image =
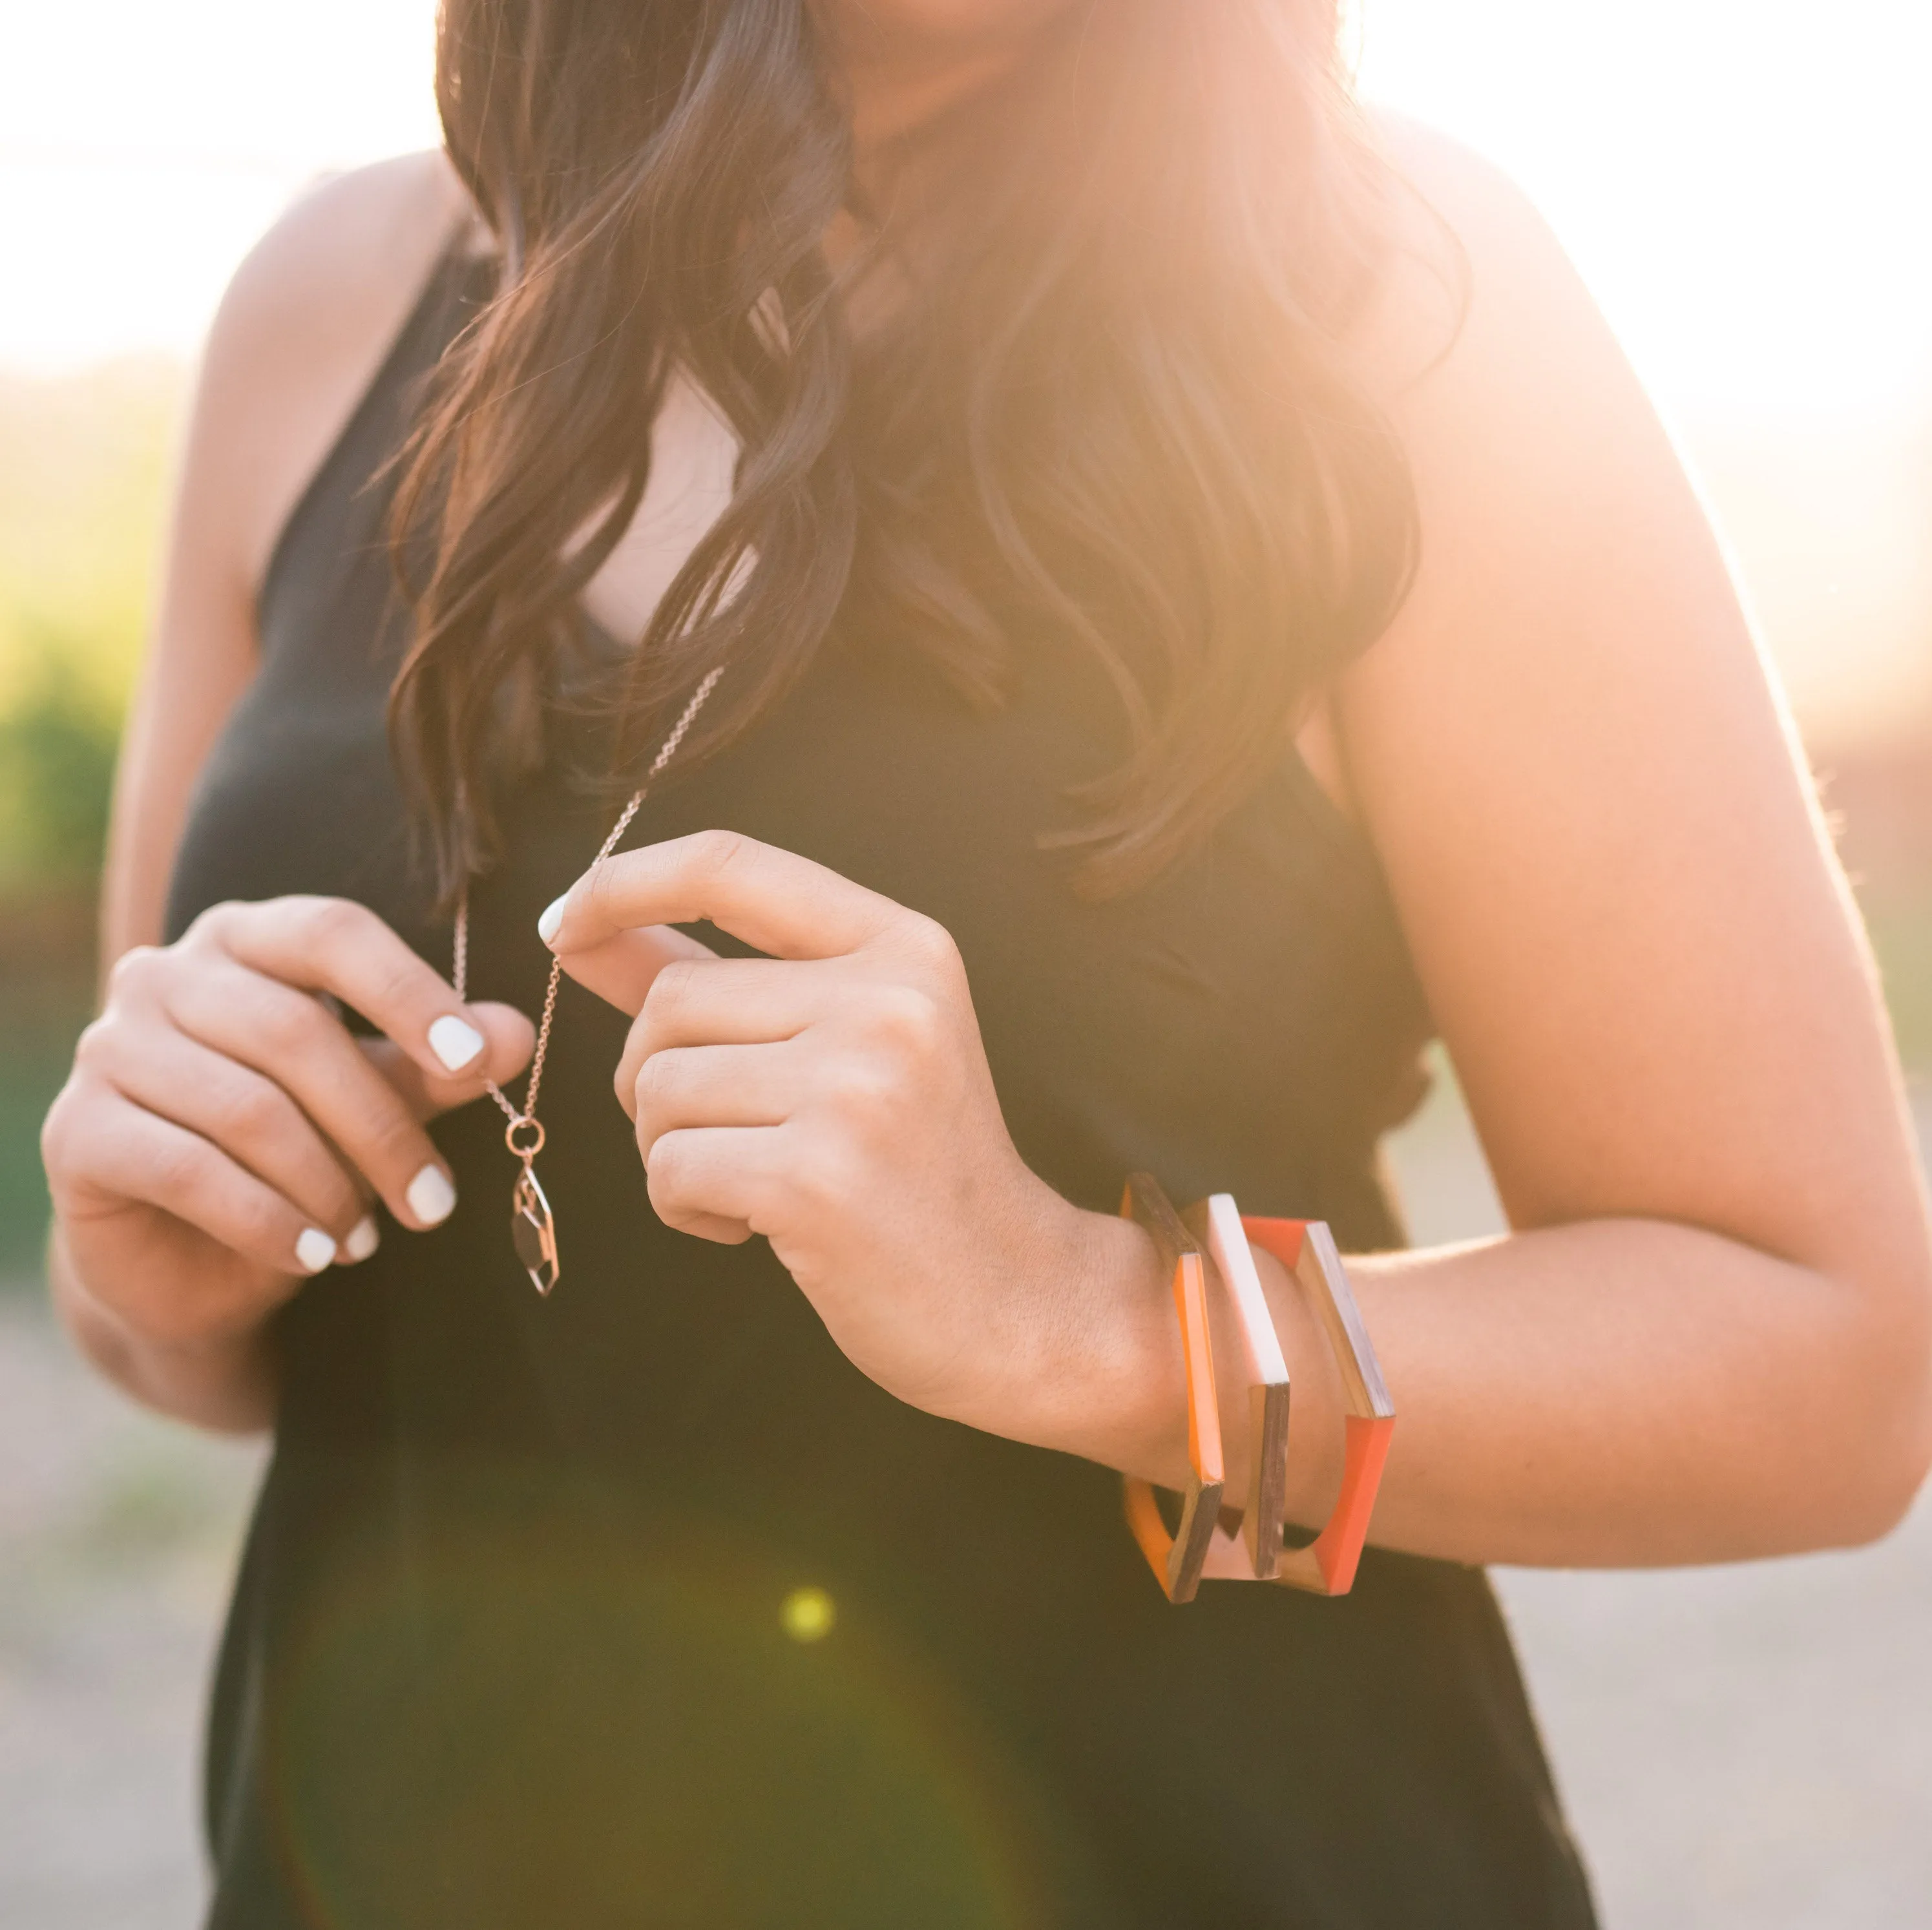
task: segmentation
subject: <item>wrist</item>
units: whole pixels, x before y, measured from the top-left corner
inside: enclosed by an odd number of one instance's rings
[[[1048,1288],[1033,1304],[1046,1311],[1033,1348],[1019,1425],[1000,1430],[1036,1445],[1078,1454],[1176,1490],[1187,1481],[1186,1391],[1182,1346],[1171,1281],[1147,1235],[1127,1219],[1066,1207],[1066,1220],[1046,1244]],[[1315,1313],[1294,1280],[1268,1253],[1252,1250],[1291,1379],[1287,1510],[1290,1522],[1312,1529],[1328,1518],[1340,1486],[1345,1444],[1340,1375]],[[1232,1331],[1223,1331],[1222,1296],[1213,1296],[1216,1391],[1228,1472],[1228,1503],[1244,1504],[1249,1420],[1246,1394],[1234,1364],[1240,1358]]]
[[[1057,1240],[1052,1289],[1038,1298],[1048,1316],[1037,1349],[1027,1438],[1040,1445],[1060,1449],[1168,1485],[1184,1480],[1186,1463],[1186,1386],[1171,1286],[1150,1240],[1130,1220],[1070,1207]]]
[[[225,1328],[217,1332],[154,1335],[142,1328],[94,1291],[81,1275],[56,1219],[50,1235],[46,1271],[53,1310],[76,1348],[97,1370],[135,1400],[170,1416],[222,1432],[257,1433],[273,1425],[278,1375],[266,1316],[243,1328]]]

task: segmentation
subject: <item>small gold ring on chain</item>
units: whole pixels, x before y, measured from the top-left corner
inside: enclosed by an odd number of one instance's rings
[[[514,1156],[527,1163],[542,1151],[545,1142],[545,1128],[538,1118],[520,1114],[510,1121],[504,1133],[506,1146]],[[535,1136],[532,1142],[526,1145],[519,1142],[518,1134],[526,1130]]]

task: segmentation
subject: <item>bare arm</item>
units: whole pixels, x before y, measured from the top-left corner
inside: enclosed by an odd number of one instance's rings
[[[104,878],[102,972],[131,946],[159,941],[170,872],[194,785],[230,711],[252,677],[256,663],[255,601],[274,540],[369,380],[462,209],[460,193],[440,156],[419,154],[326,184],[289,211],[240,267],[212,325],[198,375],[180,466],[152,633],[124,734]]]
[[[1864,1538],[1890,1524],[1916,1489],[1928,1455],[1928,1274],[1924,1205],[1876,977],[1792,741],[1702,514],[1644,397],[1558,248],[1514,193],[1480,165],[1424,137],[1408,157],[1470,251],[1474,292],[1466,328],[1448,362],[1393,399],[1420,491],[1426,554],[1414,596],[1341,691],[1339,715],[1352,775],[1516,1232],[1477,1250],[1358,1264],[1405,1416],[1378,1532],[1395,1545],[1463,1557],[1563,1564],[1712,1559]]]
[[[1466,1561],[1615,1565],[1714,1560],[1859,1541],[1883,1532],[1910,1502],[1932,1454],[1932,1272],[1924,1205],[1874,977],[1791,742],[1703,516],[1640,390],[1552,241],[1508,185],[1443,145],[1419,139],[1407,158],[1467,245],[1475,289],[1467,328],[1443,359],[1426,276],[1396,291],[1372,364],[1413,459],[1424,523],[1421,576],[1400,618],[1334,693],[1339,742],[1516,1230],[1487,1244],[1352,1262],[1401,1416],[1374,1530],[1386,1545]],[[854,1361],[901,1397],[962,1421],[1181,1484],[1184,1399],[1172,1306],[1133,1229],[1069,1207],[1022,1168],[998,1117],[957,956],[930,923],[789,855],[716,834],[614,858],[575,887],[550,935],[570,971],[638,1017],[618,1082],[664,1217],[714,1239],[765,1234]],[[1321,1520],[1337,1477],[1342,1428],[1324,1350],[1293,1286],[1261,1256],[1296,1383],[1289,1498],[1298,1519]],[[633,928],[704,915],[776,957],[659,964],[626,950]],[[1222,1417],[1238,1466],[1246,1416],[1238,1400]]]
[[[160,939],[167,884],[194,785],[227,716],[255,673],[254,599],[276,535],[366,384],[462,206],[441,157],[420,155],[329,184],[292,209],[241,268],[218,316],[203,358],[185,441],[154,631],[124,740],[105,872],[102,915],[104,987],[118,959]],[[273,1376],[257,1320],[213,1331],[145,1332],[109,1304],[129,1283],[82,1277],[73,1262],[68,1216],[57,1214],[49,1259],[55,1301],[79,1344],[101,1370],[145,1401],[218,1427],[262,1425],[273,1401]]]

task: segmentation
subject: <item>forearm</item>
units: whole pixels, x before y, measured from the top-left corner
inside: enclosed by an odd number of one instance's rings
[[[1378,1544],[1458,1561],[1558,1566],[1636,1566],[1738,1559],[1868,1540],[1892,1525],[1924,1474],[1928,1451],[1925,1308],[1874,1313],[1880,1296],[1712,1233],[1664,1221],[1588,1220],[1460,1247],[1351,1259],[1350,1276],[1400,1416],[1371,1532]],[[1084,1415],[1067,1406],[1048,1427],[1060,1445],[1178,1487],[1185,1479],[1184,1397],[1172,1301],[1147,1249],[1108,1235],[1122,1335],[1094,1352],[1096,1373],[1072,1378]],[[1340,1478],[1342,1436],[1339,1384],[1326,1347],[1297,1286],[1265,1254],[1256,1258],[1292,1373],[1289,1515],[1313,1526],[1326,1517]],[[1232,1330],[1215,1338],[1231,1504],[1245,1498],[1247,1405],[1235,1381]]]
[[[1924,1473],[1928,1448],[1927,1320],[1922,1289],[1908,1268],[1896,1289],[1834,1277],[1699,1229],[1654,1220],[1607,1218],[1550,1228],[1461,1248],[1354,1261],[1352,1277],[1402,1415],[1378,1513],[1376,1539],[1406,1550],[1465,1560],[1560,1566],[1669,1565],[1765,1556],[1869,1539],[1893,1525]]]
[[[76,1274],[57,1222],[48,1244],[46,1271],[50,1296],[58,1316],[79,1351],[98,1372],[137,1402],[163,1414],[215,1432],[242,1434],[263,1432],[274,1424],[278,1380],[277,1363],[265,1322],[242,1335],[187,1343],[160,1341],[137,1333],[90,1293]]]

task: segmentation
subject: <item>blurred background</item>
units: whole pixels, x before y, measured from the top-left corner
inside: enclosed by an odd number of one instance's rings
[[[192,1793],[201,1683],[256,1457],[140,1418],[88,1381],[52,1336],[38,1290],[45,1203],[34,1136],[92,999],[92,898],[116,735],[152,590],[171,453],[198,339],[233,263],[290,198],[322,173],[433,142],[430,0],[346,0],[303,10],[246,0],[94,0],[86,8],[13,8],[0,79],[0,231],[9,238],[0,320],[0,1920],[25,1926],[186,1926],[202,1886]],[[1631,0],[1595,8],[1527,0],[1362,0],[1354,29],[1366,94],[1462,137],[1510,171],[1544,209],[1618,329],[1701,483],[1794,706],[1870,924],[1909,1072],[1932,1071],[1932,10],[1922,0]],[[1924,1505],[1898,1537],[1862,1554],[1662,1576],[1499,1575],[1563,1784],[1612,1928],[1922,1925],[1932,1895],[1932,1512]],[[1448,1077],[1395,1151],[1418,1238],[1460,1237],[1499,1223],[1482,1164]]]

